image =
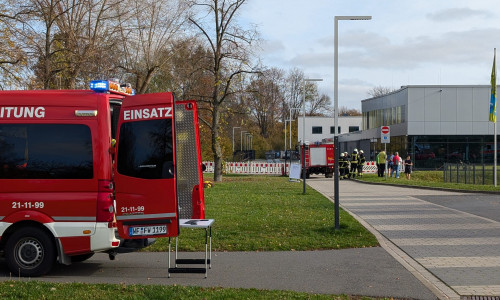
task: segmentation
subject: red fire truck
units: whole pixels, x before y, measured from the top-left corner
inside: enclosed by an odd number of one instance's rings
[[[178,218],[204,218],[203,187],[196,106],[194,101],[175,102],[172,93],[133,95],[132,89],[113,81],[93,81],[89,90],[0,91],[0,240],[0,247],[10,270],[17,276],[39,276],[48,272],[56,261],[63,264],[85,260],[97,252],[109,252],[111,260],[121,248],[136,244],[144,246],[153,238],[178,236],[179,230]]]
[[[315,144],[305,145],[305,150],[301,151],[301,153],[305,153],[305,174],[306,178],[309,178],[311,174],[325,174],[325,178],[332,178],[334,173],[334,145],[331,143],[319,143]]]

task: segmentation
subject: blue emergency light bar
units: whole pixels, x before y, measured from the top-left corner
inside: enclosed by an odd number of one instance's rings
[[[110,92],[125,95],[135,95],[135,90],[130,87],[130,85],[123,87],[117,82],[111,82],[108,80],[94,80],[90,82],[90,89],[96,92],[101,93],[105,93]]]
[[[90,82],[90,89],[96,92],[102,93],[104,92],[108,92],[109,90],[109,81],[107,80],[94,80]]]

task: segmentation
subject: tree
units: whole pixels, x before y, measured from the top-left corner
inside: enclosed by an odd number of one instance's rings
[[[339,108],[339,116],[360,116],[362,115],[361,111],[360,111],[356,109],[350,109],[345,106],[343,106]]]
[[[126,0],[126,4],[121,7],[120,15],[119,28],[121,40],[121,53],[118,65],[125,72],[132,75],[132,79],[134,80],[137,93],[145,93],[157,72],[168,64],[175,51],[174,43],[180,34],[181,29],[187,20],[189,9],[187,0]]]
[[[292,108],[291,113],[291,120],[296,119],[299,114],[299,110],[294,108],[299,108],[302,106],[303,88],[303,83],[305,77],[303,71],[297,68],[295,68],[288,72],[286,79],[285,90],[285,102],[283,105],[284,110],[283,115],[286,116],[290,113],[290,108]]]
[[[207,15],[201,19],[189,18],[191,22],[199,31],[204,38],[210,51],[210,67],[205,71],[209,72],[212,78],[212,90],[210,95],[206,95],[206,100],[210,107],[212,115],[210,124],[207,124],[211,131],[211,140],[212,150],[214,157],[214,181],[222,181],[222,160],[221,135],[221,115],[225,102],[240,91],[233,90],[233,81],[238,80],[245,74],[255,72],[249,64],[251,53],[251,46],[256,40],[256,32],[253,30],[245,30],[237,24],[237,13],[246,0],[202,0],[193,2],[195,6],[204,10]],[[209,23],[204,23],[206,18],[210,19]]]
[[[123,0],[83,0],[79,1],[69,0],[62,0],[58,3],[56,11],[60,14],[55,20],[58,30],[57,38],[62,54],[60,66],[62,69],[57,75],[57,80],[62,88],[74,89],[87,87],[90,80],[95,78],[96,74],[103,74],[114,68],[112,56],[116,51],[116,36],[118,32],[116,28],[116,24],[118,12],[112,8],[123,6]]]
[[[17,31],[15,26],[17,16],[6,3],[0,3],[0,40],[2,41],[0,44],[0,89],[3,89],[6,85],[11,86],[16,85],[12,82],[18,83],[20,80],[19,73],[21,68],[25,65],[26,61],[25,54],[16,40]]]
[[[368,91],[367,94],[372,97],[377,97],[385,95],[395,91],[395,89],[388,87],[379,86],[375,86]]]
[[[330,116],[333,112],[333,110],[331,106],[331,101],[330,97],[324,94],[320,95],[322,96],[317,96],[309,100],[309,115],[314,116]]]
[[[35,63],[33,65],[35,76],[33,88],[41,88],[46,89],[50,88],[56,74],[62,70],[62,67],[57,64],[57,57],[60,56],[61,46],[56,44],[59,42],[57,38],[58,32],[56,21],[64,11],[61,11],[62,4],[62,0],[25,0],[17,2],[13,8],[16,12],[17,30],[20,41],[23,41],[23,47],[27,53]]]
[[[252,116],[260,130],[260,135],[267,139],[270,133],[277,121],[279,121],[282,116],[280,107],[284,100],[283,85],[284,76],[282,70],[274,68],[272,69],[266,70],[254,77],[248,88],[248,96],[245,107],[248,107],[251,116]]]

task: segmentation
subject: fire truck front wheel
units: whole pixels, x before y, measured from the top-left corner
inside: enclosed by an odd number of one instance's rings
[[[6,243],[5,252],[6,263],[13,274],[26,277],[30,276],[32,277],[44,275],[50,271],[55,262],[56,256],[56,249],[52,237],[42,229],[35,227],[23,227],[12,234]]]

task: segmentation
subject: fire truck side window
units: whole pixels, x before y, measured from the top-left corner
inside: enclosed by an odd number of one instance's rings
[[[93,179],[93,162],[92,145],[90,128],[86,125],[74,124],[1,124],[0,129],[0,163],[2,167],[0,171],[0,178],[9,179]]]
[[[174,178],[173,150],[172,121],[171,119],[160,119],[158,120],[151,120],[125,123],[121,124],[118,149],[117,169],[120,174],[133,177],[147,179]]]

